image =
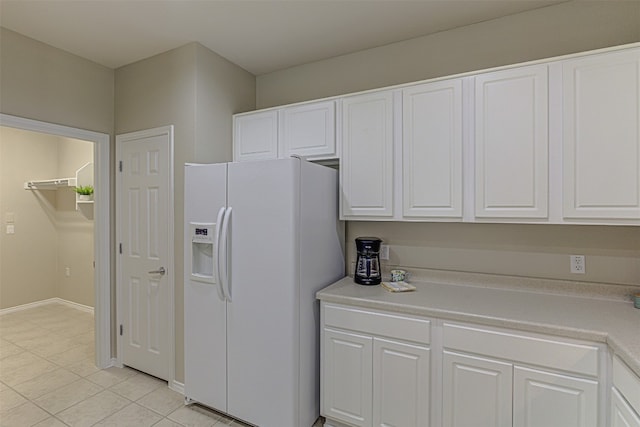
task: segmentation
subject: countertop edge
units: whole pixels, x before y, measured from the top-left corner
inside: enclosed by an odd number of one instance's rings
[[[442,320],[466,322],[501,328],[508,328],[526,332],[548,334],[573,339],[577,339],[606,344],[611,351],[622,359],[636,375],[640,378],[640,361],[633,356],[624,342],[611,331],[592,329],[582,329],[560,324],[548,324],[495,316],[491,316],[422,306],[341,295],[332,292],[333,285],[317,292],[316,296],[318,300],[326,302],[401,313],[436,318]]]

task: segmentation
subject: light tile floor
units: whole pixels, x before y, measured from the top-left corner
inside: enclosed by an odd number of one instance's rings
[[[169,427],[218,427],[227,426],[240,427],[246,425],[198,405],[185,406],[183,396],[169,389],[166,382],[129,368],[111,368],[100,370],[94,366],[94,315],[64,304],[52,303],[16,312],[0,315],[0,427],[24,427],[28,426],[49,427],[69,426],[142,427],[146,426]]]

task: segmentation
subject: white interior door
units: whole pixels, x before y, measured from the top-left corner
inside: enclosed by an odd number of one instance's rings
[[[172,126],[117,136],[119,167],[118,206],[119,270],[118,274],[119,328],[120,338],[118,347],[120,360],[123,364],[169,381],[173,358],[172,352],[173,334],[173,252],[172,199],[170,191],[172,187],[172,149],[173,131]]]

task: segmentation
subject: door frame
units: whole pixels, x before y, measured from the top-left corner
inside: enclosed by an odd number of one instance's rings
[[[168,210],[168,253],[167,268],[169,272],[167,276],[168,294],[168,323],[169,347],[168,351],[169,357],[169,371],[168,386],[175,390],[180,391],[184,388],[175,382],[175,250],[174,252],[175,242],[174,224],[175,220],[174,191],[174,125],[169,125],[160,127],[116,135],[116,155],[115,159],[116,175],[116,211],[115,215],[116,231],[116,242],[114,246],[123,241],[121,228],[122,218],[121,205],[117,199],[122,193],[122,174],[118,172],[122,149],[122,144],[131,141],[149,137],[166,135],[168,139],[169,182],[168,195],[168,205],[173,208]],[[122,337],[118,330],[123,318],[122,307],[123,290],[122,285],[122,258],[116,254],[116,330],[117,353],[114,364],[119,367],[124,366],[122,358]]]
[[[94,276],[95,299],[94,306],[95,338],[95,363],[98,368],[102,369],[113,366],[111,342],[111,254],[110,233],[110,138],[109,134],[102,133],[4,114],[0,113],[0,125],[13,128],[77,139],[94,143],[94,209],[94,257],[95,261]]]

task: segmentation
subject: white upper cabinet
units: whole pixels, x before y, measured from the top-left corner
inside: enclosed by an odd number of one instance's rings
[[[279,141],[279,151],[280,157],[288,157],[295,155],[312,158],[333,158],[336,154],[335,119],[335,101],[324,101],[283,108],[280,112]]]
[[[563,171],[564,193],[563,214],[565,219],[640,219],[640,48],[595,55],[566,61],[563,66]]]
[[[364,219],[393,219],[393,162],[394,158],[393,135],[393,95],[391,91],[382,91],[362,95],[347,97],[342,100],[342,148],[340,169],[341,185],[341,219],[359,218]]]
[[[336,159],[335,100],[298,104],[281,108],[238,114],[233,116],[234,128],[233,144],[234,148],[234,161],[265,160],[281,158],[287,158],[294,155],[312,159]]]
[[[275,109],[261,112],[240,114],[233,117],[233,123],[234,133],[233,137],[234,155],[234,161],[265,160],[274,159],[278,158],[278,113]]]
[[[403,98],[402,121],[403,125],[402,148],[402,191],[403,217],[407,219],[430,218],[462,218],[462,79],[453,79],[410,87],[403,90]]]
[[[475,216],[479,218],[548,218],[548,66],[544,64],[521,67],[478,75],[475,80]]]

